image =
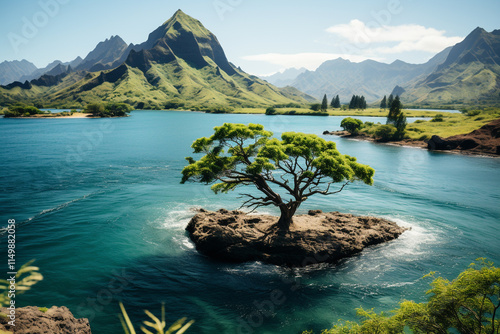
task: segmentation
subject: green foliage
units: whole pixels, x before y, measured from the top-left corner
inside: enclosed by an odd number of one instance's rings
[[[405,130],[407,125],[407,122],[405,114],[402,111],[397,117],[395,121],[395,125],[396,129],[395,139],[399,140],[403,138],[405,134]]]
[[[444,121],[443,116],[442,114],[437,114],[437,115],[432,118],[434,119],[431,119],[431,122],[442,122]]]
[[[398,315],[406,325],[410,327],[415,333],[448,332],[453,329],[461,333],[500,333],[500,299],[500,268],[495,267],[484,259],[478,259],[478,263],[472,263],[468,269],[463,272],[454,280],[450,281],[441,277],[435,278],[434,272],[427,276],[434,279],[427,294],[431,295],[428,302],[418,304],[412,301],[406,301],[401,303]]]
[[[95,117],[122,117],[127,115],[132,109],[129,104],[121,103],[109,103],[105,105],[95,103],[85,106],[85,112],[90,113]]]
[[[325,94],[323,99],[322,102],[321,107],[321,111],[326,112],[328,108],[328,102],[327,95]]]
[[[43,280],[43,276],[38,272],[39,268],[31,265],[35,260],[31,260],[19,268],[15,276],[16,290],[16,296],[23,294],[31,289],[31,287],[40,281]],[[7,306],[10,301],[9,295],[10,285],[10,281],[4,279],[0,279],[0,306]]]
[[[470,116],[471,117],[479,115],[482,112],[479,110],[469,110],[471,111],[466,111],[465,114],[466,116]]]
[[[161,312],[161,320],[157,318],[154,314],[147,310],[144,311],[149,317],[153,322],[149,321],[143,321],[144,325],[156,331],[157,332],[152,332],[148,329],[143,326],[140,327],[141,331],[146,334],[182,334],[194,323],[194,319],[186,323],[187,318],[182,318],[178,320],[168,328],[166,328],[165,315],[165,310],[164,305],[162,305]],[[123,329],[126,334],[136,334],[135,329],[127,313],[125,308],[121,302],[119,304],[122,313],[119,316]]]
[[[402,301],[398,308],[389,312],[391,315],[384,313],[377,314],[372,310],[357,309],[357,315],[362,318],[361,323],[353,322],[340,322],[329,330],[324,330],[321,334],[370,334],[374,333],[387,334],[408,333],[407,329],[416,334],[439,333],[469,333],[474,334],[487,333],[496,334],[500,333],[500,268],[495,267],[484,259],[478,259],[477,263],[473,263],[455,279],[451,281],[441,277],[436,278],[434,272],[424,276],[433,278],[430,290],[426,292],[430,296],[427,302],[419,303],[412,301]],[[302,334],[311,333],[311,331],[307,331]]]
[[[97,116],[103,114],[105,111],[104,105],[95,103],[91,104],[89,104],[85,107],[84,111],[87,113],[90,113]]]
[[[400,101],[399,96],[396,96],[390,105],[390,109],[387,118],[387,122],[386,124],[390,125],[394,125],[396,129],[396,132],[392,138],[398,140],[404,138],[405,131],[407,124],[406,117],[402,111],[403,107]]]
[[[396,127],[392,125],[381,125],[376,129],[375,133],[375,137],[376,137],[378,141],[385,142],[389,141],[394,139],[397,131]]]
[[[43,312],[41,313],[45,313],[49,310],[48,309],[47,307],[39,307],[39,309],[38,307],[39,311]]]
[[[175,110],[179,109],[183,109],[186,103],[183,101],[176,99],[175,99],[165,103],[164,108],[167,109]]]
[[[366,101],[364,96],[361,96],[353,95],[349,104],[349,109],[359,109],[363,110],[367,108],[367,106]]]
[[[317,103],[313,104],[310,107],[311,110],[316,111],[320,111],[321,107],[321,104]]]
[[[339,95],[335,95],[337,96],[333,98],[330,105],[333,108],[340,108],[341,105],[340,104]]]
[[[391,107],[394,100],[394,98],[393,94],[390,94],[387,100],[387,106],[390,108]]]
[[[11,117],[29,117],[33,115],[39,114],[43,114],[44,112],[33,106],[26,105],[22,104],[17,104],[12,106],[10,106],[6,111],[4,108],[4,115],[6,118]]]
[[[242,204],[253,209],[263,206],[274,205],[280,207],[283,219],[284,210],[290,215],[282,227],[287,229],[296,210],[308,197],[318,194],[327,195],[339,192],[330,190],[332,183],[345,182],[339,191],[350,182],[358,180],[370,185],[373,183],[374,170],[368,166],[357,163],[355,158],[339,153],[334,142],[327,141],[315,135],[291,132],[282,133],[281,140],[272,137],[272,133],[265,130],[263,126],[258,124],[237,124],[227,123],[214,129],[214,134],[210,137],[199,138],[191,146],[195,153],[205,154],[197,162],[192,158],[186,158],[189,163],[182,171],[183,177],[181,183],[191,180],[209,184],[214,183],[212,190],[216,193],[226,193],[240,186],[253,184],[264,194],[264,198],[246,194],[250,199]],[[276,186],[285,193],[280,194],[271,189],[270,185]],[[281,177],[272,177],[275,170]]]
[[[385,95],[384,96],[381,102],[380,107],[380,108],[385,110],[387,107],[387,99]]]
[[[342,119],[340,126],[346,131],[347,131],[352,134],[357,134],[363,123],[361,120],[349,117]]]
[[[234,108],[227,106],[208,106],[206,107],[201,107],[200,111],[205,111],[206,113],[221,114],[230,113],[235,110],[234,109]]]
[[[276,109],[273,107],[268,107],[266,110],[265,114],[268,115],[275,115],[276,113]]]

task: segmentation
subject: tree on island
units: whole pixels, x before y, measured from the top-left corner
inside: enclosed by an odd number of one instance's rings
[[[341,121],[341,127],[346,131],[347,131],[351,134],[357,134],[359,130],[362,127],[363,123],[361,120],[349,117],[345,118]]]
[[[323,99],[322,102],[321,107],[321,111],[326,112],[328,107],[328,102],[327,95],[325,94]]]
[[[382,100],[380,105],[380,109],[384,109],[384,111],[387,107],[387,99],[385,95],[384,96]]]
[[[327,141],[315,135],[291,132],[282,133],[281,140],[272,137],[272,132],[266,131],[261,124],[238,124],[227,123],[214,128],[214,134],[210,137],[199,138],[191,146],[195,153],[205,154],[197,161],[190,157],[186,158],[189,163],[182,171],[182,184],[190,180],[214,185],[210,188],[216,193],[225,193],[244,185],[254,185],[262,194],[243,194],[247,199],[241,206],[254,210],[260,207],[273,205],[279,208],[281,213],[277,226],[281,231],[288,231],[295,213],[301,204],[310,197],[317,194],[326,195],[339,193],[351,182],[359,180],[369,185],[373,183],[374,168],[356,162],[356,158],[339,153],[334,142]],[[342,183],[337,189],[331,189],[333,183]],[[283,195],[274,188],[280,189]]]

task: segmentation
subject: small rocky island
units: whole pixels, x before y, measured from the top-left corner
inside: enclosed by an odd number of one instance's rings
[[[313,210],[304,215],[295,216],[288,232],[276,228],[277,217],[266,215],[249,214],[239,211],[229,211],[224,209],[214,212],[200,209],[189,223],[186,229],[199,252],[216,259],[233,262],[260,261],[271,264],[291,266],[297,267],[320,263],[334,263],[344,258],[349,257],[360,252],[366,247],[386,242],[398,238],[406,229],[393,222],[381,218],[357,216],[336,212],[325,213],[319,210]]]

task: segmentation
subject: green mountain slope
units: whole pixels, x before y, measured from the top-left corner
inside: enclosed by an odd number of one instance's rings
[[[434,72],[427,76],[411,82],[404,87],[405,91],[400,98],[406,103],[451,105],[466,104],[489,105],[500,105],[500,30],[496,30],[490,33],[481,28],[477,28],[463,40],[453,47],[444,63],[437,68]]]
[[[148,40],[143,44],[134,46],[123,64],[111,70],[88,73],[81,71],[65,73],[51,86],[42,86],[32,83],[8,87],[0,88],[0,101],[11,101],[15,100],[38,101],[56,106],[69,105],[83,105],[87,103],[104,101],[125,102],[139,108],[187,107],[197,109],[223,107],[262,107],[276,104],[307,103],[306,99],[295,91],[282,90],[256,77],[246,73],[229,63],[217,38],[198,21],[179,10],[174,16],[149,35]]]

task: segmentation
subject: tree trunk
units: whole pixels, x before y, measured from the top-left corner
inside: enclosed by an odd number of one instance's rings
[[[295,213],[300,204],[301,203],[293,202],[292,203],[288,205],[286,204],[282,204],[278,207],[280,207],[281,214],[277,225],[279,229],[285,231],[289,231],[289,227],[293,222],[293,216]]]

